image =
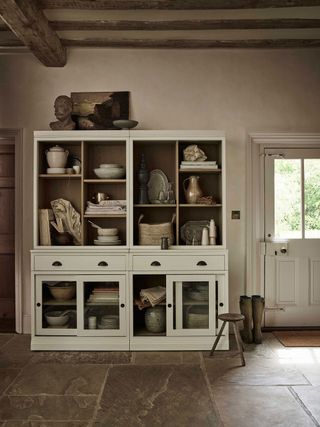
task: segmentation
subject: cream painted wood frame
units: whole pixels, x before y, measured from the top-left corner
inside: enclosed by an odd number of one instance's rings
[[[246,250],[246,284],[245,289],[246,295],[250,296],[254,294],[264,295],[264,208],[264,149],[268,147],[273,148],[282,148],[299,147],[303,148],[320,147],[320,133],[249,133],[246,149]]]
[[[22,261],[23,239],[23,229],[22,225],[23,211],[23,194],[22,190],[23,168],[22,156],[23,152],[22,144],[23,140],[23,131],[20,129],[0,129],[0,144],[11,145],[15,145],[15,327],[17,333],[23,333],[23,313],[22,300],[23,296],[22,287]]]

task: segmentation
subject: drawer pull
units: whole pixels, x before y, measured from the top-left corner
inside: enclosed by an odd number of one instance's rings
[[[161,263],[158,261],[153,261],[151,264],[151,266],[161,266]]]
[[[207,266],[207,263],[204,261],[199,261],[197,264],[197,266]]]
[[[52,264],[52,266],[57,267],[62,266],[62,263],[59,261],[54,261]]]
[[[102,261],[98,263],[98,266],[104,267],[108,266],[108,263],[104,261]]]

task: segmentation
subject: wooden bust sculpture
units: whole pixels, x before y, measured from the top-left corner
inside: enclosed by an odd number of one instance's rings
[[[72,119],[71,115],[73,108],[73,103],[71,98],[65,95],[61,95],[56,98],[54,105],[55,114],[57,121],[49,123],[52,130],[74,130],[76,126],[75,122]]]

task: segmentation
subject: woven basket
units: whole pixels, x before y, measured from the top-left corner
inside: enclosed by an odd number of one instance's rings
[[[139,245],[150,246],[150,245],[155,246],[160,246],[161,241],[161,237],[168,237],[169,245],[171,245],[174,243],[174,239],[173,224],[175,220],[176,214],[173,214],[171,222],[162,223],[154,224],[141,223],[144,215],[141,214],[138,221],[139,233]]]

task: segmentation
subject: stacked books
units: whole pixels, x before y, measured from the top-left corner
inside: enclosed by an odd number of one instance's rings
[[[85,214],[93,214],[97,215],[102,214],[125,214],[126,212],[126,200],[104,200],[97,204],[93,203],[89,201],[87,203],[87,208]]]
[[[99,303],[114,302],[118,302],[119,300],[119,289],[115,287],[111,288],[107,287],[96,287],[98,288],[94,288],[87,301],[87,302],[92,303]]]
[[[216,161],[181,161],[180,168],[181,169],[183,170],[184,169],[190,170],[195,169],[218,169],[218,166]]]

